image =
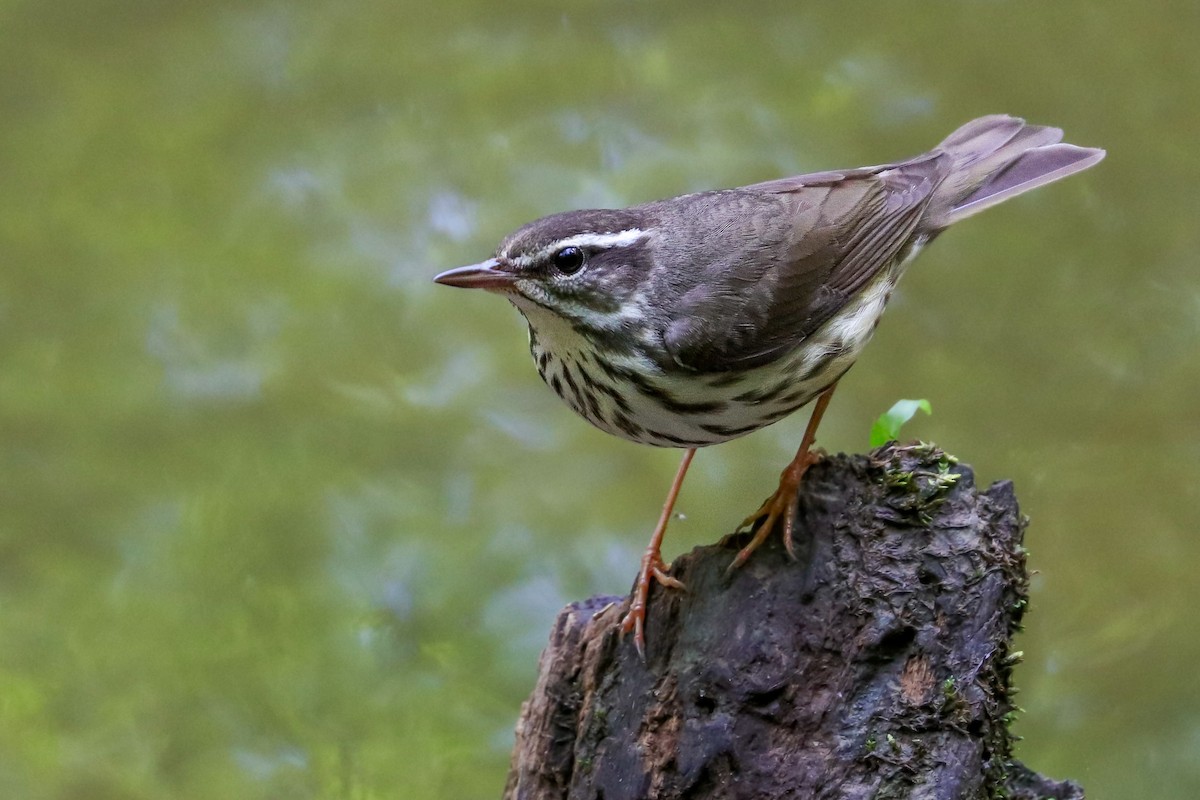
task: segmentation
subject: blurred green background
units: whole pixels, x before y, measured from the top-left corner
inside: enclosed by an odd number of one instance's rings
[[[573,416],[536,378],[518,315],[497,298],[433,286],[434,272],[486,257],[505,232],[538,215],[913,156],[974,116],[1001,111],[1064,127],[1070,141],[1109,149],[1102,166],[973,219],[940,239],[909,272],[868,352],[844,381],[820,432],[826,449],[864,451],[871,420],[900,397],[929,397],[935,411],[905,429],[972,462],[983,482],[1012,477],[1032,524],[1026,537],[1037,573],[1020,669],[1022,757],[1038,770],[1081,781],[1094,799],[1200,795],[1200,346],[1200,54],[1200,6],[1192,2],[726,3],[700,2],[207,2],[0,2],[0,797],[11,798],[483,798],[500,795],[516,716],[556,609],[573,598],[626,591],[679,455],[610,439]],[[765,496],[801,437],[803,412],[767,431],[699,454],[667,542],[667,557],[720,537]]]

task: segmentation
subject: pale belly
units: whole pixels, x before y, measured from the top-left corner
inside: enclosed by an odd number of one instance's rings
[[[837,380],[851,367],[872,335],[899,275],[899,269],[885,271],[877,280],[804,342],[803,346],[769,364],[741,372],[675,375],[662,372],[652,362],[597,356],[568,325],[549,320],[538,320],[536,335],[531,336],[531,349],[542,378],[571,408],[595,426],[618,437],[645,444],[672,447],[700,447],[724,442],[747,434],[778,421],[804,406]]]

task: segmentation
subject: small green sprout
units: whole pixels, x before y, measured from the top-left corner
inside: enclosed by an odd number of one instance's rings
[[[927,414],[932,414],[930,402],[926,399],[915,400],[905,399],[898,401],[875,421],[870,432],[870,446],[874,448],[898,439],[900,430],[920,409]]]

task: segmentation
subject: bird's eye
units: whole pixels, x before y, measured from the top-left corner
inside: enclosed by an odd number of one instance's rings
[[[553,257],[553,263],[555,270],[564,275],[570,275],[579,271],[582,267],[585,260],[585,256],[584,252],[581,248],[573,246],[569,246],[561,249],[556,252]]]

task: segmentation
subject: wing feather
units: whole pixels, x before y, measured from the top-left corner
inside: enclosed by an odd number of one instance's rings
[[[945,171],[941,158],[929,156],[894,166],[802,176],[760,184],[747,189],[780,197],[791,220],[777,240],[769,238],[764,248],[735,248],[736,258],[684,299],[666,333],[663,341],[674,363],[691,371],[720,372],[765,365],[793,349],[847,304],[856,292],[903,253],[918,226],[929,201]]]

